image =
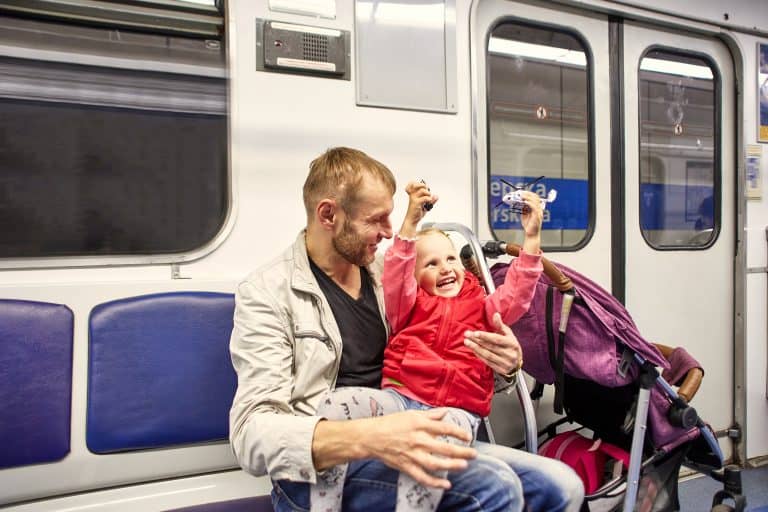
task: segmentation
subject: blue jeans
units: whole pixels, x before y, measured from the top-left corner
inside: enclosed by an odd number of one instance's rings
[[[473,445],[479,454],[501,460],[514,470],[522,483],[526,512],[579,512],[584,495],[584,489],[582,481],[570,467],[559,461],[505,446],[478,441]]]
[[[473,446],[481,454],[503,462],[515,472],[522,485],[526,512],[576,512],[580,510],[584,495],[583,483],[576,473],[568,466],[560,461],[497,444],[475,441]],[[426,410],[432,407],[396,393],[395,389],[386,389],[402,401],[405,409]],[[474,424],[475,433],[478,427]],[[480,418],[475,417],[479,424]]]
[[[451,489],[444,491],[437,510],[442,511],[483,512],[518,512],[522,510],[522,491],[519,479],[509,466],[496,458],[479,455],[476,459],[469,461],[468,467],[460,472],[450,473],[446,476],[451,483]],[[342,499],[342,511],[391,512],[396,505],[399,472],[375,460],[351,461],[347,470]],[[272,499],[275,512],[310,511],[310,486],[306,483],[278,481],[273,483]],[[426,410],[432,407],[404,396],[390,389],[383,392],[389,393],[402,403],[402,409]],[[476,433],[479,418],[468,413],[473,429]]]
[[[559,461],[501,445],[475,441],[474,446],[479,454],[464,471],[447,475],[452,487],[444,493],[437,511],[521,511],[521,494],[524,498],[526,512],[577,512],[580,508],[584,494],[583,483],[572,469]],[[399,472],[377,461],[368,460],[349,463],[343,498],[343,511],[381,512],[394,510],[397,497],[397,483]],[[275,512],[294,511],[309,511],[310,489],[307,483],[279,481],[274,483],[272,499]],[[407,409],[427,410],[432,407],[397,394]]]
[[[517,476],[503,462],[481,455],[469,463],[468,467],[463,471],[447,475],[453,487],[444,493],[437,511],[486,512],[519,512],[522,507],[522,490]],[[376,460],[350,461],[343,496],[343,512],[390,512],[394,509],[397,496],[397,484],[399,472]],[[275,512],[305,512],[310,510],[310,484],[297,482],[278,481],[273,484],[272,499]]]

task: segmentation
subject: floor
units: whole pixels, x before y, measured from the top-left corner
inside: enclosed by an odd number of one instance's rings
[[[723,488],[723,484],[707,476],[697,476],[682,479],[679,485],[679,494],[681,506],[681,512],[702,512],[710,510],[715,493]],[[768,464],[755,468],[749,468],[742,470],[742,490],[747,499],[746,512],[768,512]],[[733,501],[725,501],[726,504],[733,505]]]

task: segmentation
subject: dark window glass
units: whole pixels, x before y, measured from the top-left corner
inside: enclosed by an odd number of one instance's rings
[[[165,253],[189,251],[212,239],[223,224],[227,205],[226,141],[226,119],[220,116],[207,116],[0,99],[0,254],[4,257]]]
[[[223,227],[229,205],[229,185],[227,157],[226,79],[211,64],[223,50],[205,41],[167,38],[169,48],[188,47],[184,60],[161,63],[156,71],[0,57],[0,258],[112,255],[144,255],[182,253],[197,249],[211,241]],[[105,39],[104,30],[51,24],[50,32],[73,46],[83,44],[92,30],[95,42]],[[144,41],[156,54],[158,37],[135,34],[123,38],[132,53],[140,52]],[[125,61],[116,49],[100,43],[93,47],[103,49],[102,62]],[[206,55],[200,62],[208,76],[189,74],[192,54]],[[46,36],[40,22],[18,21],[40,37]],[[175,66],[174,72],[162,71]]]

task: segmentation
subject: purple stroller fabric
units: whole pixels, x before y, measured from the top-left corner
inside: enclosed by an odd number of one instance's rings
[[[607,291],[586,277],[563,265],[556,264],[557,268],[573,281],[576,299],[581,299],[583,303],[575,302],[571,309],[567,324],[565,341],[564,374],[591,381],[606,387],[618,387],[632,383],[638,375],[639,367],[633,363],[623,377],[618,371],[624,346],[667,373],[673,371],[669,363],[654,345],[643,338],[626,308]],[[540,382],[551,385],[555,380],[555,371],[550,364],[546,325],[546,293],[552,282],[542,273],[528,312],[511,326],[523,349],[523,370]],[[699,435],[698,427],[687,430],[674,426],[666,419],[672,400],[657,386],[651,392],[648,423],[652,443],[659,450],[667,451]],[[552,314],[553,329],[557,337],[563,294],[555,289]],[[496,263],[491,269],[492,279],[497,286],[503,282],[508,263]],[[689,356],[680,360],[689,365],[682,373],[699,364]]]

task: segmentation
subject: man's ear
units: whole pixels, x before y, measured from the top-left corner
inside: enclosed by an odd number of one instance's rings
[[[337,207],[336,202],[332,199],[323,199],[317,204],[316,211],[316,218],[320,225],[327,229],[331,229],[335,226]]]

